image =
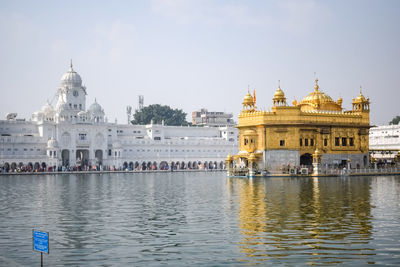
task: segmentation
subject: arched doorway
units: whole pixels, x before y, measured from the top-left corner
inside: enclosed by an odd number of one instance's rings
[[[169,168],[168,163],[166,161],[162,161],[161,163],[160,161],[159,168],[161,170],[168,170]]]
[[[96,150],[95,153],[95,157],[96,165],[102,165],[103,155],[103,151],[101,150]]]
[[[129,162],[129,170],[133,170],[134,168],[134,163],[133,162]]]
[[[140,163],[136,161],[134,165],[135,170],[136,169],[139,169],[140,165]]]
[[[312,155],[308,153],[306,153],[300,156],[300,165],[312,165]]]
[[[123,164],[123,170],[126,170],[128,168],[128,164],[129,163],[125,162]]]
[[[363,158],[363,163],[364,167],[367,167],[368,162],[366,154]]]
[[[142,162],[142,167],[141,168],[142,170],[146,170],[146,162]]]
[[[35,162],[34,166],[34,170],[39,170],[40,166],[39,162]]]
[[[63,150],[62,151],[62,165],[65,166],[69,166],[69,159],[70,155],[69,150],[65,149]]]
[[[89,154],[89,150],[83,149],[81,149],[76,151],[76,159],[77,165],[83,166],[87,166],[88,164]]]
[[[11,170],[13,170],[13,171],[17,169],[17,164],[14,162],[12,162],[11,165]]]
[[[7,173],[10,169],[10,164],[7,162],[6,162],[3,167],[4,167],[4,168]]]
[[[157,170],[158,169],[157,166],[157,162],[154,161],[152,165],[152,170]]]
[[[213,169],[213,164],[211,160],[208,164],[208,167],[210,170]]]

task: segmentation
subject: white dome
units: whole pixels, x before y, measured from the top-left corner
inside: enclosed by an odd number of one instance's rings
[[[41,110],[43,114],[44,113],[47,117],[47,115],[53,115],[55,111],[53,107],[51,106],[49,102],[45,102],[47,103],[43,106]]]
[[[62,84],[66,84],[74,86],[81,86],[82,84],[82,80],[79,74],[73,70],[72,62],[71,60],[70,68],[67,73],[64,74],[61,79],[62,83]]]
[[[89,108],[89,111],[92,113],[104,113],[104,112],[101,106],[97,103],[96,98],[95,101]]]
[[[54,148],[58,147],[58,144],[57,140],[56,140],[52,137],[49,141],[48,139],[47,146],[49,148]]]

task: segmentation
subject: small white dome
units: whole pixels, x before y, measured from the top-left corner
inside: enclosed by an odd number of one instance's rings
[[[43,112],[46,116],[50,115],[53,115],[55,111],[53,107],[52,107],[48,101],[47,101],[45,105],[41,108],[42,114]]]
[[[96,98],[95,101],[89,108],[89,111],[92,113],[104,113],[104,112],[101,106],[97,103]]]
[[[48,139],[47,146],[49,148],[56,148],[58,147],[58,143],[57,140],[56,140],[52,137],[49,141]]]
[[[78,87],[82,85],[82,80],[79,74],[73,70],[72,62],[71,60],[70,69],[61,77],[62,84],[68,85],[72,85],[74,87]]]

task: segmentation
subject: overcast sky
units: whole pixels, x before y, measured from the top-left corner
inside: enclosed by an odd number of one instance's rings
[[[279,80],[290,105],[295,98],[298,102],[314,89],[314,71],[319,79],[320,89],[335,100],[342,96],[345,109],[351,109],[351,99],[359,94],[360,84],[365,96],[371,99],[371,124],[386,124],[395,116],[400,114],[400,1],[198,1],[180,0],[158,1],[4,1],[0,1],[0,84],[1,96],[0,115],[2,120],[7,112],[17,112],[19,117],[30,119],[31,114],[53,98],[62,76],[68,69],[70,58],[87,88],[87,107],[97,98],[97,102],[102,105],[110,121],[126,122],[125,106],[130,105],[135,109],[138,105],[138,95],[144,95],[145,104],[163,104],[182,109],[189,115],[193,111],[203,107],[211,111],[233,112],[236,121],[241,108],[241,103],[249,85],[251,90],[256,89],[257,105],[260,109],[270,109],[273,95]]]

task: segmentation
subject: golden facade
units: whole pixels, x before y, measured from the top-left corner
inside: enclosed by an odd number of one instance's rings
[[[279,86],[273,97],[273,105],[270,111],[259,110],[256,106],[255,92],[253,96],[249,93],[244,97],[243,108],[239,116],[239,153],[233,156],[233,160],[236,167],[248,167],[253,166],[259,170],[264,169],[268,170],[281,169],[286,166],[312,165],[312,155],[317,152],[322,154],[321,164],[326,167],[347,166],[350,161],[352,167],[365,167],[368,163],[369,138],[370,118],[369,119],[370,105],[369,98],[365,98],[360,89],[360,94],[352,102],[352,110],[347,111],[343,109],[341,97],[336,102],[329,96],[321,91],[318,84],[318,79],[316,79],[314,90],[301,101],[293,101],[292,105],[288,105],[283,91]]]

